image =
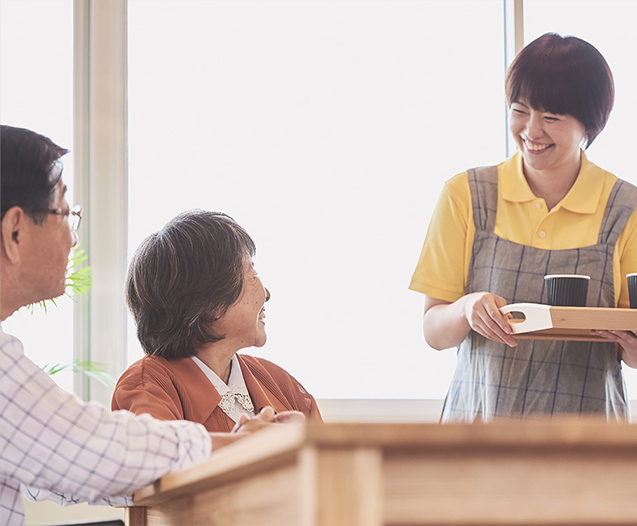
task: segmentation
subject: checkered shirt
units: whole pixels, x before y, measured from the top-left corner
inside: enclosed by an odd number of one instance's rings
[[[20,491],[21,484],[27,485],[36,492],[40,489],[58,496],[60,501],[108,502],[109,497],[119,497],[118,504],[131,502],[121,498],[150,483],[168,472],[179,470],[201,462],[210,456],[211,438],[203,426],[187,421],[162,422],[145,415],[138,416],[126,411],[112,412],[95,403],[86,403],[59,388],[52,379],[24,355],[21,341],[7,335],[0,329],[0,524],[8,526],[24,524],[23,500]]]

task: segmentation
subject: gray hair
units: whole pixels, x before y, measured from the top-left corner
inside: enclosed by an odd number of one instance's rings
[[[126,279],[126,297],[128,306],[136,322],[138,338],[146,354],[161,356],[169,360],[188,357],[196,354],[195,344],[213,343],[223,339],[223,335],[215,334],[212,329],[213,322],[222,316],[239,297],[243,289],[244,259],[253,257],[256,251],[255,244],[247,232],[225,213],[191,210],[178,215],[161,229],[144,240],[133,256]]]

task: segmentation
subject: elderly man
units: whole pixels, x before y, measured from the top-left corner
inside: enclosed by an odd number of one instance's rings
[[[186,421],[157,421],[147,415],[137,416],[125,411],[112,412],[94,403],[85,403],[62,390],[24,354],[21,342],[0,330],[0,525],[17,525],[25,523],[20,488],[22,484],[46,494],[73,495],[73,499],[93,502],[128,494],[171,471],[178,470],[203,461],[213,450],[267,425],[276,418],[270,407],[252,419],[242,418],[234,433],[209,434],[202,425]],[[0,314],[3,321],[22,306],[64,294],[66,268],[69,252],[76,242],[75,231],[81,218],[81,209],[71,209],[66,199],[60,157],[68,152],[45,137],[28,130],[3,125],[0,130],[1,152],[1,196]]]

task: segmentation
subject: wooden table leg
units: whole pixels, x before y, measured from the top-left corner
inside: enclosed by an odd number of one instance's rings
[[[146,507],[140,506],[134,506],[126,508],[125,513],[125,522],[127,526],[147,526],[147,520]]]
[[[303,524],[318,526],[346,525],[351,526],[382,526],[383,518],[382,451],[378,448],[361,447],[353,449],[326,448],[320,451],[314,451],[304,459],[306,464],[314,464],[313,468],[307,471],[309,476],[303,478],[303,490],[307,492],[305,502],[310,507],[305,509]]]

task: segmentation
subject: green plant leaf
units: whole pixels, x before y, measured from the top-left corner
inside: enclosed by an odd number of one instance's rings
[[[80,360],[74,360],[73,362],[62,364],[58,363],[54,364],[45,364],[42,368],[48,375],[53,375],[63,371],[70,371],[74,373],[80,373],[85,375],[98,381],[107,387],[112,389],[116,383],[116,378],[104,368],[109,366],[103,363]]]
[[[88,292],[92,285],[92,271],[90,266],[78,268],[89,259],[85,250],[76,245],[71,251],[69,257],[69,261],[67,266],[66,287],[66,295],[72,297],[69,290],[75,295],[84,295]]]

